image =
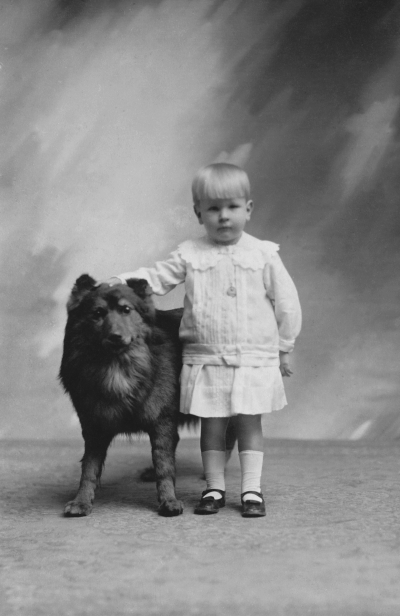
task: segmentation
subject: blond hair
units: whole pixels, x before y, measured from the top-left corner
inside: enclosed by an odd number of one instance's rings
[[[236,165],[225,163],[214,163],[199,170],[195,176],[192,183],[192,191],[193,199],[195,204],[204,199],[217,199],[236,198],[243,197],[249,200],[250,196],[250,183],[246,172]]]

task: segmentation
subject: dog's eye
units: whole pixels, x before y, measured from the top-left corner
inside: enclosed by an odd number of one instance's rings
[[[131,310],[132,309],[128,306],[127,305],[123,306],[121,310],[123,314],[130,314]]]
[[[92,318],[96,320],[98,320],[104,317],[105,315],[105,310],[102,308],[97,308],[93,311],[92,316]]]

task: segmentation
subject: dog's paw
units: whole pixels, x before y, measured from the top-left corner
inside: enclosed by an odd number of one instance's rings
[[[162,502],[159,507],[158,514],[167,517],[177,516],[183,513],[183,503],[176,499],[169,499]]]
[[[156,480],[155,468],[152,466],[146,468],[141,472],[140,476],[140,480],[144,482],[155,482]]]
[[[72,500],[67,503],[64,510],[64,516],[69,517],[77,517],[86,516],[90,514],[92,510],[92,503],[85,501]]]

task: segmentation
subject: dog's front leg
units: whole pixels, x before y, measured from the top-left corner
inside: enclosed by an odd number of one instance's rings
[[[112,437],[108,435],[88,434],[83,429],[83,436],[85,440],[85,451],[82,460],[82,471],[79,489],[74,499],[66,504],[64,514],[69,517],[86,516],[91,512],[96,488],[98,484],[107,453]]]
[[[177,427],[171,423],[171,424],[156,425],[149,434],[152,448],[152,458],[156,477],[159,506],[159,514],[165,516],[177,516],[183,512],[183,503],[176,498],[175,491],[175,452],[179,439]]]

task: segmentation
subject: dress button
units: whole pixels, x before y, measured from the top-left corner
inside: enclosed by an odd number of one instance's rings
[[[227,291],[227,295],[231,297],[236,297],[237,294],[236,289],[232,284],[228,289]]]

